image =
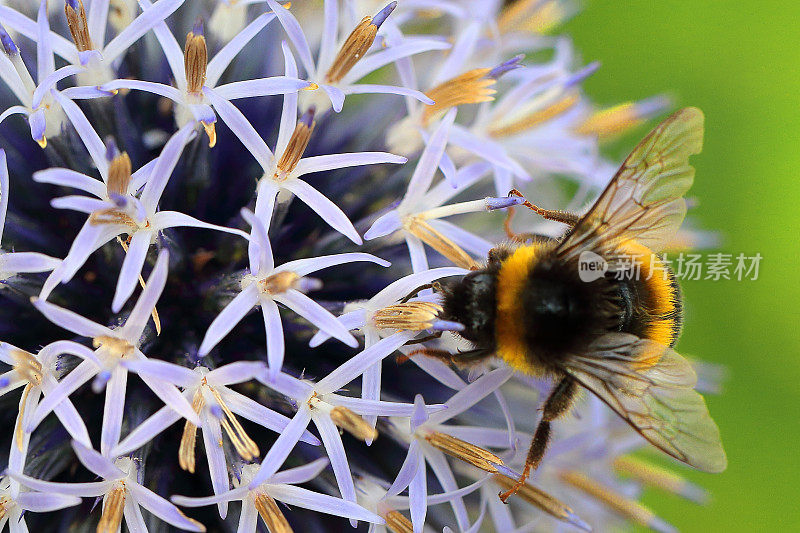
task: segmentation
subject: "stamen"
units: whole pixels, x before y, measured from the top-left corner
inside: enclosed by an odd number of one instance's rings
[[[6,507],[6,505],[10,502],[10,498],[3,496],[5,497],[0,497],[0,521],[3,521],[6,517],[8,513]]]
[[[591,527],[578,517],[571,508],[549,494],[539,489],[528,483],[524,483],[515,494],[533,506],[537,507],[560,521],[566,522],[587,531],[591,531]],[[493,476],[493,480],[500,486],[503,491],[507,491],[516,486],[516,480],[503,475],[497,474]]]
[[[122,152],[112,158],[109,166],[107,188],[109,195],[114,194],[124,195],[128,193],[128,188],[130,184],[132,167],[130,158],[126,152]]]
[[[33,385],[40,385],[42,378],[42,368],[41,364],[34,355],[23,350],[12,350],[10,355],[13,361],[13,367],[18,375]]]
[[[209,139],[209,147],[212,148],[216,145],[217,137],[215,127],[215,122],[210,122],[200,121]]]
[[[662,532],[674,532],[675,528],[658,517],[649,509],[641,504],[626,497],[614,490],[590,478],[584,474],[574,471],[565,471],[560,474],[562,480],[595,499],[620,515],[637,524]]]
[[[563,0],[517,0],[507,4],[499,16],[497,22],[500,33],[506,33],[514,31],[540,33],[545,33],[574,14],[576,8]]]
[[[270,533],[292,533],[293,530],[273,498],[264,493],[260,493],[254,497],[256,509],[267,527]]]
[[[103,347],[110,354],[119,358],[123,358],[132,354],[135,350],[134,346],[127,341],[116,337],[106,336],[100,336],[93,338],[93,346],[95,349]]]
[[[377,311],[373,315],[373,322],[376,328],[383,329],[393,329],[409,331],[422,331],[430,328],[437,319],[438,315],[443,310],[441,306],[434,303],[414,301],[416,302],[406,302],[388,306]]]
[[[198,20],[191,31],[187,35],[185,47],[185,73],[187,81],[187,91],[191,94],[199,94],[201,91],[206,79],[206,72],[208,60],[206,40],[204,39],[202,20]]]
[[[272,275],[260,281],[259,282],[262,291],[268,294],[278,294],[283,293],[294,287],[295,283],[301,278],[296,273],[289,271],[284,271]]]
[[[307,147],[315,127],[315,122],[314,117],[316,109],[313,105],[301,116],[298,122],[277,165],[277,170],[274,175],[274,179],[281,181],[286,180],[288,176],[296,167],[303,155]]]
[[[128,226],[132,228],[138,228],[138,226],[131,216],[116,207],[113,207],[93,212],[89,217],[89,223],[93,225],[115,225],[115,224]]]
[[[511,136],[530,129],[537,125],[548,121],[558,116],[571,108],[579,101],[580,97],[578,91],[571,91],[554,101],[545,107],[533,111],[523,115],[511,123],[489,129],[488,134],[494,138]]]
[[[369,424],[360,416],[348,408],[340,406],[336,406],[330,412],[330,417],[334,424],[352,435],[359,440],[362,440],[370,442],[374,440],[378,437],[378,431]]]
[[[107,494],[105,498],[101,517],[96,529],[97,533],[116,533],[120,529],[127,492],[124,483],[122,483]]]
[[[492,101],[497,90],[490,88],[496,83],[496,79],[487,77],[490,70],[486,67],[472,70],[446,81],[430,90],[425,94],[436,103],[425,107],[422,118],[423,125],[427,126],[433,118],[441,115],[449,109],[458,105],[478,103]]]
[[[209,388],[217,403],[222,410],[226,418],[220,418],[221,424],[236,450],[242,458],[248,461],[252,460],[259,456],[260,452],[258,447],[254,441],[249,437],[235,416],[228,407],[219,393],[212,387]]]
[[[364,18],[348,36],[325,76],[326,83],[338,83],[367,52],[374,42],[378,29],[398,4],[394,0],[373,17],[368,16]]]
[[[494,464],[500,465],[504,464],[501,458],[490,452],[482,448],[442,432],[435,431],[427,434],[425,438],[432,446],[453,457],[459,459],[490,473],[495,474],[499,472]]]
[[[160,336],[161,330],[161,324],[159,315],[157,310],[155,306],[151,312],[151,316],[153,320],[156,331],[157,336]],[[123,241],[121,237],[117,236],[117,240],[122,247],[125,252],[128,253],[128,246],[125,241]],[[138,277],[141,288],[144,289],[146,285],[144,279],[140,273]]]
[[[642,483],[683,497],[698,504],[706,504],[709,500],[709,494],[701,487],[694,484],[677,474],[668,470],[629,456],[622,456],[614,459],[613,466],[617,472],[629,476]]]
[[[575,128],[575,132],[582,135],[594,135],[605,141],[644,123],[647,119],[660,113],[669,107],[670,103],[666,97],[656,97],[640,102],[631,102],[620,104],[611,108],[595,112],[581,124]]]
[[[65,13],[69,29],[75,44],[79,52],[93,50],[94,48],[89,32],[87,19],[82,0],[66,0],[65,5]]]
[[[23,451],[23,439],[24,435],[22,425],[22,421],[24,417],[26,402],[29,394],[34,385],[32,383],[28,383],[25,387],[23,391],[19,406],[19,415],[18,415],[15,427],[15,440],[18,450]]]
[[[433,227],[420,216],[412,217],[405,218],[404,225],[405,229],[451,261],[454,265],[468,269],[472,269],[479,268],[480,265],[461,248]]]
[[[394,533],[413,533],[413,526],[411,521],[404,515],[397,511],[393,510],[384,514],[383,517],[385,520],[387,528]]]
[[[182,469],[191,473],[195,473],[195,453],[197,426],[187,420],[185,424],[179,448],[179,464]],[[192,408],[198,415],[206,403],[199,387],[193,397]]]

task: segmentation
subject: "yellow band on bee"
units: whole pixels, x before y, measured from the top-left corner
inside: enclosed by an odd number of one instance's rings
[[[533,245],[518,247],[509,257],[504,260],[499,271],[497,285],[496,334],[497,356],[503,359],[508,365],[517,370],[531,374],[536,373],[536,369],[530,365],[525,340],[525,326],[523,322],[524,312],[522,308],[522,295],[526,285],[530,269],[538,252],[538,247]]]

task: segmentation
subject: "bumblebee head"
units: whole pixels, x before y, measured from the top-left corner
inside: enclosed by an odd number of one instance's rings
[[[489,269],[482,269],[471,272],[460,278],[452,278],[440,282],[443,309],[442,318],[446,320],[457,322],[464,326],[464,330],[459,332],[461,336],[470,341],[483,346],[493,342],[496,303],[495,297],[497,274]]]

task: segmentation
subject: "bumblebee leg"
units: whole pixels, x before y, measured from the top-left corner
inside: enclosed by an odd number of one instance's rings
[[[568,411],[572,404],[578,390],[577,383],[573,378],[566,376],[560,380],[547,399],[543,409],[542,419],[539,423],[533,437],[527,456],[523,471],[520,477],[508,491],[498,494],[503,504],[524,485],[531,472],[536,470],[539,466],[545,453],[550,440],[551,421],[558,418]]]
[[[420,348],[410,352],[406,355],[398,356],[397,361],[401,363],[406,361],[417,355],[422,355],[435,358],[457,366],[462,365],[467,365],[481,361],[492,355],[494,351],[481,348],[460,352],[452,353],[448,350],[429,348]]]
[[[526,200],[522,205],[532,210],[539,215],[546,219],[563,223],[573,228],[577,224],[581,217],[580,215],[562,210],[550,210],[539,207]],[[524,199],[524,195],[516,189],[512,189],[508,194],[508,196],[516,196]],[[510,232],[510,217],[507,216],[507,222],[509,225],[506,229],[507,234]],[[515,233],[513,237],[517,237]]]
[[[439,288],[439,284],[435,282],[433,283],[429,283],[422,285],[418,287],[413,290],[402,299],[399,303],[406,303],[412,298],[416,296],[424,290],[431,289],[431,288],[435,289]]]

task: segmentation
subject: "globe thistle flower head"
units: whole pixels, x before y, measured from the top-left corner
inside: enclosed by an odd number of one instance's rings
[[[568,38],[553,31],[575,11],[572,1],[358,0],[312,2],[70,0],[0,8],[0,402],[4,402],[0,440],[0,527],[101,530],[174,528],[188,531],[339,530],[348,522],[379,532],[602,529],[630,522],[666,532],[672,527],[637,501],[643,487],[657,488],[702,504],[708,494],[678,474],[633,456],[644,442],[596,398],[581,402],[557,427],[540,467],[506,506],[496,497],[519,479],[537,417],[530,416],[553,388],[549,381],[522,375],[491,357],[461,369],[450,355],[473,347],[457,334],[468,326],[444,314],[443,288],[482,268],[503,231],[489,222],[490,213],[529,204],[512,187],[559,208],[581,206],[606,184],[616,166],[599,152],[601,143],[649,120],[671,105],[662,96],[600,109],[580,90],[588,75],[603,75],[598,63],[580,64]],[[577,194],[548,198],[540,186],[555,176],[570,181]],[[709,240],[693,228],[673,239],[675,248]],[[701,386],[713,390],[719,379],[714,370],[697,364]],[[535,226],[556,237],[562,228]]]

